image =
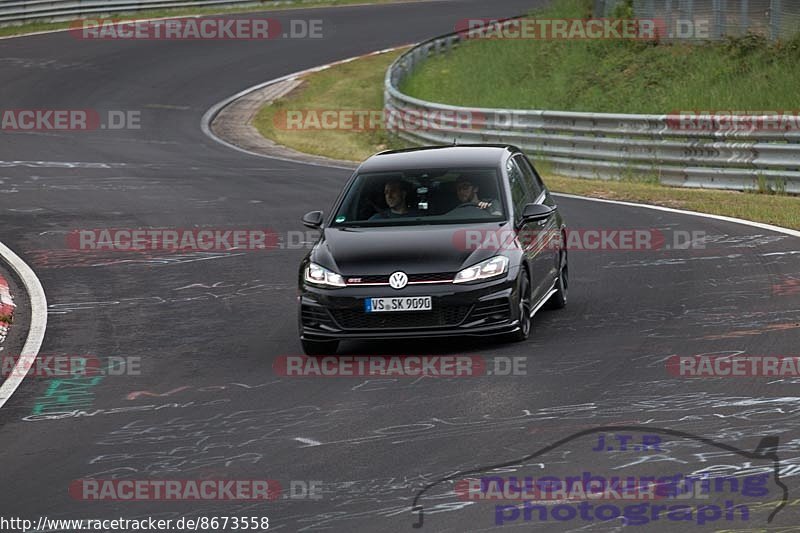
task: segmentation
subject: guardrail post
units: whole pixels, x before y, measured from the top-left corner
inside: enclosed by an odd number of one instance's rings
[[[678,0],[678,30],[684,40],[688,39],[689,40],[693,39],[694,27],[694,5],[693,0]]]
[[[771,0],[770,7],[770,17],[771,39],[774,41],[780,38],[781,26],[782,4],[781,0]]]
[[[601,18],[604,16],[605,8],[605,0],[594,0],[593,5],[593,18]]]
[[[654,0],[645,0],[645,7],[644,5],[645,12],[642,18],[646,18],[651,19],[655,17],[655,13]]]
[[[748,32],[750,24],[749,21],[749,4],[748,0],[740,0],[740,34],[745,36]]]
[[[723,34],[722,7],[722,0],[712,0],[712,8],[714,24],[713,35],[714,39],[721,39]]]
[[[675,19],[673,15],[672,6],[672,0],[664,0],[664,18],[666,26],[668,38],[671,40],[676,37],[675,30]]]

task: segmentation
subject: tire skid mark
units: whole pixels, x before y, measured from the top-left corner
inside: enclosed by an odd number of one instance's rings
[[[171,297],[155,296],[145,296],[101,301],[95,300],[72,302],[54,303],[49,305],[49,313],[53,315],[105,308],[127,308],[153,305],[180,304],[191,302],[225,300],[236,298],[242,298],[270,291],[285,291],[295,289],[295,285],[276,283],[266,283],[259,279],[222,286],[220,281],[210,284],[193,284],[173,289],[175,291],[187,291],[178,293],[180,296]]]
[[[193,252],[189,253],[181,252],[172,253],[166,252],[153,253],[149,252],[123,252],[89,253],[79,250],[57,249],[46,249],[44,250],[34,250],[30,252],[33,263],[40,269],[55,268],[90,268],[116,266],[143,265],[151,266],[158,265],[178,265],[195,262],[222,259],[245,255],[245,252]]]

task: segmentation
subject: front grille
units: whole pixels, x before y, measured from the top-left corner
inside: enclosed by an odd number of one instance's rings
[[[492,322],[498,321],[508,321],[511,317],[511,312],[508,298],[500,298],[477,304],[470,315],[470,321],[475,321],[483,319],[488,319]]]
[[[432,273],[430,274],[415,274],[409,275],[409,282],[426,281],[452,281],[456,275],[453,273]]]
[[[303,305],[301,311],[301,319],[304,326],[317,328],[321,325],[325,325],[332,326],[332,322],[329,314],[324,308],[316,306]]]
[[[461,323],[469,312],[470,306],[445,306],[437,308],[434,301],[434,309],[430,311],[413,312],[379,313],[367,313],[363,310],[343,309],[330,310],[336,322],[344,329],[373,329],[428,328],[450,326],[455,326]]]
[[[362,284],[381,283],[388,284],[389,280],[389,275],[369,275],[365,276],[346,276],[345,279],[348,285],[356,286]],[[452,281],[455,275],[454,273],[433,273],[429,274],[408,274],[409,282],[434,281],[448,282]],[[353,279],[361,279],[357,283],[349,281]]]

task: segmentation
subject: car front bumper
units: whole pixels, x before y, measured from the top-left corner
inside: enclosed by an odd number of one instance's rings
[[[339,289],[326,289],[305,284],[301,289],[299,325],[301,338],[305,340],[360,339],[387,339],[458,336],[486,336],[512,332],[519,328],[518,312],[515,304],[516,274],[477,284],[459,284],[445,283],[410,285],[401,290],[394,290],[387,286],[352,286]],[[379,297],[400,297],[432,296],[432,310],[370,313],[365,312],[365,299]]]

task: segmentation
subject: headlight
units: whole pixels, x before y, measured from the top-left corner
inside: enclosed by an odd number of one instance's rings
[[[462,283],[493,278],[507,273],[509,260],[504,256],[496,256],[494,257],[462,270],[454,278],[453,283]]]
[[[305,270],[304,278],[306,282],[317,285],[332,287],[345,287],[346,285],[342,276],[312,262],[308,264]]]

